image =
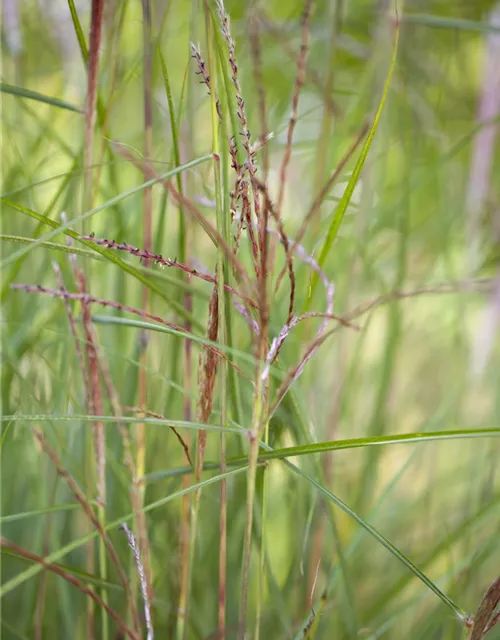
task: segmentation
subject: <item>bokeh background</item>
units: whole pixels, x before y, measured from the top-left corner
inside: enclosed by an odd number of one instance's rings
[[[340,329],[316,352],[270,422],[270,443],[274,448],[348,438],[380,438],[386,435],[498,428],[500,372],[495,335],[500,306],[497,283],[500,232],[497,127],[500,105],[500,4],[488,0],[408,0],[397,7],[401,23],[397,60],[382,119],[324,272],[335,285],[335,313],[344,314],[395,291],[406,294],[376,305],[356,320],[360,330]],[[70,222],[86,210],[82,204],[84,123],[83,114],[22,94],[26,89],[83,108],[87,87],[86,72],[68,3],[61,1],[4,1],[2,39],[2,415],[2,535],[43,556],[58,551],[90,529],[71,492],[33,439],[32,426],[39,426],[74,478],[85,488],[90,422],[71,417],[85,415],[85,397],[75,346],[62,300],[10,289],[12,282],[58,288],[52,262],[58,262],[71,289],[71,271],[62,234],[48,238],[49,228],[6,203],[5,199],[60,223],[62,211]],[[261,638],[463,638],[467,632],[451,608],[374,537],[303,478],[273,460],[268,469]],[[498,520],[500,509],[497,439],[480,437],[353,449],[291,460],[376,528],[464,611],[474,614],[485,591],[499,573]],[[317,0],[311,20],[309,53],[283,208],[284,227],[293,239],[314,198],[378,107],[389,67],[393,41],[392,4],[382,0]],[[98,88],[105,119],[97,124],[93,158],[93,207],[97,207],[142,184],[142,176],[110,143],[142,155],[144,148],[143,13],[138,0],[106,1]],[[268,118],[269,192],[277,194],[301,38],[302,1],[243,2],[226,1],[251,133],[260,136],[259,91],[264,90]],[[170,82],[182,164],[212,152],[210,103],[188,46],[194,41],[207,54],[202,2],[152,0],[153,58],[151,88],[153,103],[152,159],[159,173],[174,167],[172,124],[158,50],[163,54]],[[198,345],[193,345],[187,377],[184,342],[179,336],[150,332],[147,363],[142,362],[138,326],[123,324],[126,312],[93,306],[96,334],[122,407],[137,407],[140,369],[146,371],[148,410],[174,421],[196,413]],[[37,565],[2,551],[2,638],[88,638],[86,597],[54,574],[26,573]],[[154,617],[157,638],[178,638],[181,499],[174,499],[147,514],[155,590]],[[187,638],[210,638],[217,628],[218,488],[216,483],[202,492]],[[186,321],[184,287],[192,291],[192,331],[205,336],[211,285],[155,266],[153,279],[164,294],[151,296],[151,312],[179,325]],[[187,463],[176,436],[163,424],[147,425],[145,504],[179,492],[183,481],[174,471]],[[227,638],[236,637],[245,518],[246,482],[241,474],[229,481]],[[143,192],[139,191],[106,206],[89,219],[87,232],[142,247]],[[86,265],[92,295],[140,308],[144,286],[113,263],[78,256]],[[111,421],[107,428],[107,517],[111,522],[132,512],[121,437]],[[176,205],[158,185],[153,190],[153,250],[167,257],[179,257],[181,225]],[[360,151],[359,147],[325,200],[303,241],[304,250],[316,258]],[[213,165],[208,161],[181,173],[185,192],[215,225]],[[212,274],[217,252],[202,229],[189,219],[186,263]],[[283,370],[297,363],[321,321],[306,321],[290,333],[280,356]],[[252,413],[252,366],[234,357],[250,378],[240,378],[238,415],[230,409],[232,423],[248,429]],[[57,561],[96,588],[102,586],[98,575],[90,575],[83,544]],[[271,337],[278,334],[287,316],[288,288],[286,281],[271,301]],[[252,337],[244,317],[234,308],[234,349],[251,354]],[[310,293],[311,268],[296,258],[298,308],[303,307]],[[251,49],[251,21],[257,21],[261,41],[262,83],[257,87]],[[256,618],[260,529],[256,532],[249,618]],[[109,533],[132,576],[135,569],[124,535],[115,529]],[[123,592],[111,568],[108,597],[118,612],[124,609]],[[84,38],[88,39],[90,2],[75,2]],[[244,454],[245,439],[229,433],[228,455]],[[207,460],[218,461],[218,435],[209,435]],[[317,286],[309,308],[324,311],[324,291]],[[219,424],[217,400],[212,419]],[[135,268],[140,262],[122,254]]]

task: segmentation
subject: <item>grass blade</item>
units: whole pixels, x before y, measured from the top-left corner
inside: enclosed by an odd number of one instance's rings
[[[148,513],[184,495],[219,482],[223,479],[227,479],[233,477],[247,470],[245,466],[213,477],[171,494],[153,502],[144,507],[143,512]],[[42,565],[37,564],[14,577],[0,586],[0,599],[4,597],[9,593],[23,584],[28,580],[39,574],[43,569]],[[69,553],[81,547],[97,537],[98,532],[94,530],[86,535],[79,538],[45,557],[45,561],[53,563],[64,557]],[[119,528],[124,522],[129,523],[135,516],[135,512],[130,512],[122,517],[107,523],[104,529],[107,532]]]
[[[85,244],[85,241],[81,240],[80,236],[74,232],[66,233],[70,228],[102,211],[107,209],[130,196],[136,194],[153,185],[163,180],[167,179],[176,175],[180,172],[190,169],[202,163],[212,159],[212,155],[210,154],[191,161],[166,173],[146,181],[144,183],[122,193],[94,208],[61,225],[60,225],[40,214],[19,205],[3,197],[0,199],[3,203],[31,216],[55,228],[54,231],[36,240],[32,246],[24,249],[10,256],[0,264],[2,268],[13,262],[18,258],[27,253],[33,248],[42,242],[49,240],[61,232],[65,233]],[[89,247],[94,243],[87,243]]]
[[[394,41],[391,59],[381,99],[372,124],[370,128],[359,158],[356,163],[339,204],[336,209],[328,230],[318,261],[318,266],[322,269],[334,243],[355,189],[377,130],[388,94],[397,56],[400,24],[396,19],[394,22]],[[320,277],[317,272],[314,272],[312,277],[310,291],[306,304],[305,309],[308,309]]]
[[[5,83],[0,83],[0,92],[1,92],[19,97],[28,99],[47,104],[56,107],[78,113],[83,113],[82,109],[65,101],[30,90]]]
[[[500,428],[454,430],[422,433],[415,433],[374,437],[360,438],[323,442],[274,450],[271,452],[259,454],[259,462],[290,457],[316,454],[355,448],[401,444],[422,443],[434,441],[444,441],[458,439],[489,438],[500,437]],[[245,461],[246,457],[228,460],[232,464],[238,460]]]

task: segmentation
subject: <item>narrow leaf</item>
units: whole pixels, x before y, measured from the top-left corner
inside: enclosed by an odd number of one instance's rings
[[[40,102],[59,108],[79,113],[83,113],[83,110],[76,106],[65,101],[30,90],[5,83],[0,83],[0,90],[1,92]]]
[[[337,236],[340,227],[358,181],[367,156],[378,128],[385,103],[387,98],[392,77],[396,61],[399,36],[399,22],[395,21],[395,26],[394,41],[391,60],[382,95],[373,123],[370,128],[367,138],[364,144],[359,158],[350,177],[343,195],[333,217],[324,242],[318,261],[318,265],[322,269]],[[306,303],[306,309],[308,308],[319,280],[318,272],[314,272],[312,277],[309,297]]]

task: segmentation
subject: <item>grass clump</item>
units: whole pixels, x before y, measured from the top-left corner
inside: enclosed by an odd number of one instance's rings
[[[6,50],[3,83],[2,301],[3,305],[2,392],[2,631],[6,637],[146,638],[423,638],[494,637],[498,614],[496,447],[499,431],[496,363],[497,277],[479,268],[495,250],[494,225],[481,208],[496,207],[494,184],[487,180],[476,186],[478,143],[492,150],[494,114],[478,121],[472,57],[491,56],[498,39],[495,15],[418,14],[398,4],[368,12],[363,3],[252,4],[246,8],[222,0],[178,3],[93,1],[88,11],[73,1],[60,16],[43,6],[6,2]],[[63,20],[72,27],[72,41],[49,31]],[[454,58],[468,59],[459,78],[453,73]],[[474,210],[465,194],[474,187]]]

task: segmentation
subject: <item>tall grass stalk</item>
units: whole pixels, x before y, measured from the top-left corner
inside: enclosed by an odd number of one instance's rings
[[[151,9],[150,0],[142,0],[143,34],[143,46],[144,66],[143,70],[144,128],[144,156],[149,161],[152,156],[152,131],[153,123],[152,100],[152,54],[153,50],[152,35]],[[137,531],[140,550],[145,571],[146,591],[149,602],[153,602],[153,583],[150,558],[149,541],[146,521],[141,507],[137,514]],[[138,383],[138,403],[140,408],[145,410],[148,403],[148,382],[147,373],[149,337],[145,332],[141,332],[138,337],[138,351],[140,355],[140,363]],[[152,185],[143,189],[143,244],[145,251],[152,251]],[[136,469],[138,478],[145,474],[147,440],[146,427],[144,423],[138,423],[136,434]],[[150,303],[150,291],[148,287],[144,287],[142,293],[142,307],[147,313]],[[144,500],[144,490],[142,486],[138,491],[140,498],[140,506]],[[145,259],[145,266],[149,267],[149,261]]]
[[[178,614],[177,618],[178,636],[182,638],[186,606],[188,586],[189,554],[190,496],[186,494],[181,501],[179,545],[179,552],[181,559],[180,577],[178,591]],[[159,53],[162,72],[167,97],[173,146],[173,154],[176,166],[181,166],[180,144],[179,137],[180,133],[178,123],[182,115],[181,105],[179,109],[179,118],[176,117],[168,69],[160,48]],[[182,351],[184,355],[184,369],[183,382],[186,389],[192,388],[192,360],[191,343],[180,338],[175,343],[172,364],[172,376],[175,380],[178,368],[178,354]],[[181,262],[186,262],[188,254],[189,241],[188,234],[189,230],[182,204],[179,204],[178,229],[178,255]],[[193,148],[192,142],[193,130],[195,125],[191,107],[193,88],[192,81],[188,81],[188,102],[189,134],[186,146],[191,152]],[[183,306],[191,312],[193,304],[193,298],[188,287],[183,293]],[[191,420],[191,399],[186,396],[184,403],[184,420]],[[178,174],[176,183],[179,193],[183,195],[185,191],[181,174]],[[192,328],[190,320],[186,318],[185,327],[186,331],[191,332]],[[189,486],[190,478],[186,475],[183,479],[183,487]],[[170,407],[171,393],[167,397],[166,408]],[[190,275],[185,273],[186,285],[190,282]],[[191,439],[188,435],[187,445],[191,450]],[[188,66],[188,79],[193,76]],[[165,190],[164,197],[166,205],[168,194]]]
[[[85,171],[83,190],[83,212],[92,208],[93,189],[92,170],[98,91],[99,65],[104,4],[103,0],[93,0],[91,6],[91,19],[88,52],[87,91],[85,118],[84,165]],[[103,411],[96,351],[92,334],[91,319],[85,303],[82,307],[82,320],[87,341],[87,363],[89,374],[89,407],[95,415],[102,415]],[[98,509],[101,526],[106,524],[106,469],[105,436],[102,423],[96,422],[93,428],[93,446],[95,457],[95,471],[97,475]],[[102,578],[107,581],[107,557],[104,545],[101,540],[98,544],[99,552],[99,565]],[[102,640],[109,640],[109,624],[108,617],[103,610],[102,617]],[[84,292],[86,288],[84,273],[75,274],[80,291]],[[89,571],[93,572],[93,549],[92,544],[89,549]],[[89,632],[93,638],[93,611],[89,609]],[[88,232],[86,222],[82,219],[82,232],[85,236]],[[107,604],[108,595],[105,588],[102,593],[103,602]],[[85,271],[89,277],[89,265],[85,263]],[[89,484],[93,475],[89,467]],[[92,450],[89,443],[89,459]]]

